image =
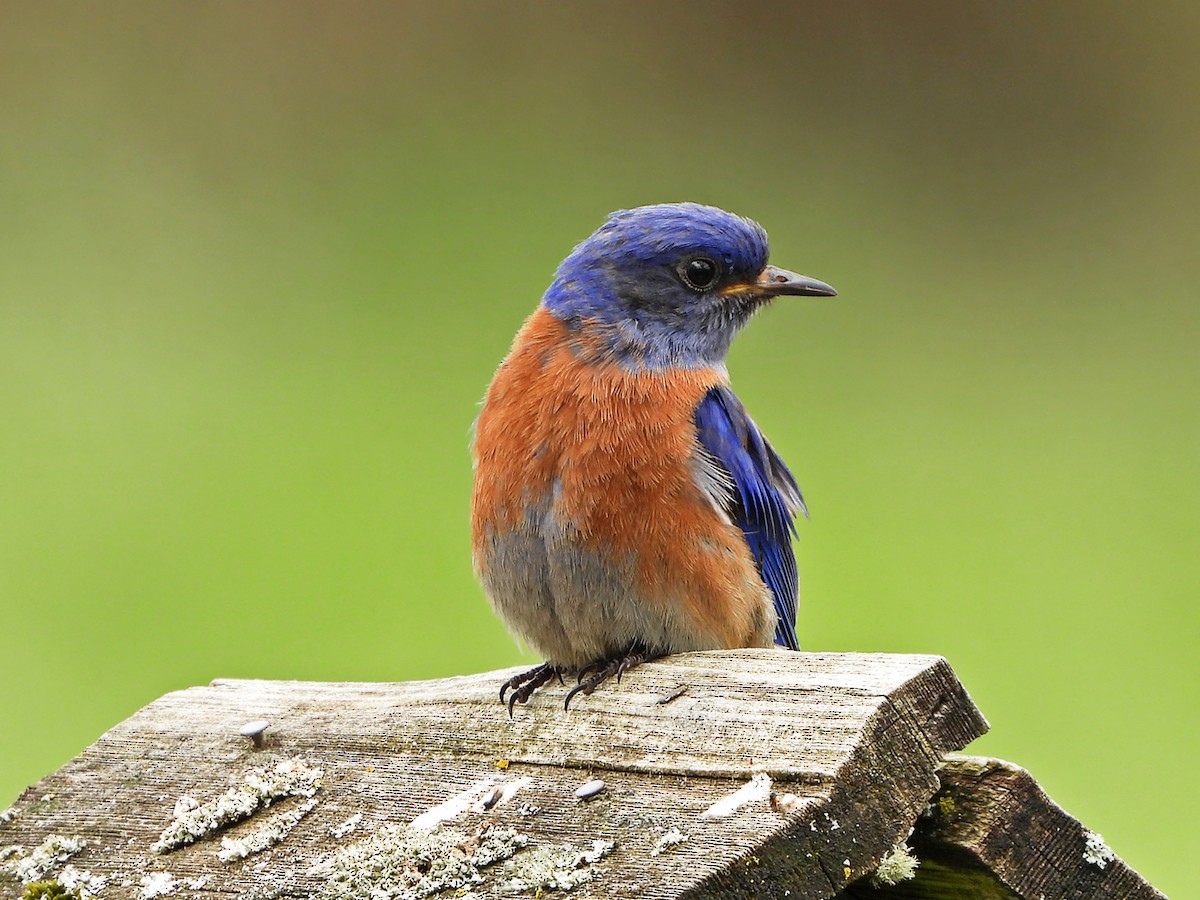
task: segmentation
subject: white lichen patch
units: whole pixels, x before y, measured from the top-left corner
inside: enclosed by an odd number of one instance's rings
[[[1108,864],[1116,859],[1116,854],[1105,842],[1100,834],[1084,830],[1085,846],[1083,857],[1086,863],[1097,866],[1102,869],[1106,868]]]
[[[79,869],[69,863],[57,877],[58,882],[68,891],[77,891],[82,900],[88,900],[106,889],[108,885],[108,880],[107,876],[94,875],[89,871]]]
[[[713,804],[701,814],[701,818],[724,818],[732,815],[743,807],[753,802],[766,801],[770,798],[772,782],[769,775],[760,772],[753,775],[749,782],[734,792],[722,798]]]
[[[871,876],[872,883],[877,887],[890,887],[913,878],[920,863],[906,844],[901,843],[882,859],[879,865]]]
[[[44,880],[51,875],[72,857],[81,851],[87,843],[82,839],[50,833],[41,844],[27,852],[15,845],[6,849],[3,855],[5,861],[2,866],[18,877],[23,884]]]
[[[18,812],[17,808],[14,805],[0,812],[0,825],[7,825],[17,816]]]
[[[480,869],[509,859],[528,843],[528,838],[514,829],[484,826],[472,833],[446,828],[423,830],[387,825],[371,835],[337,851],[322,869],[327,881],[320,896],[326,900],[355,900],[366,897],[376,900],[420,900],[446,890],[458,890],[484,881]]]
[[[18,877],[24,885],[53,878],[63,889],[75,892],[81,900],[89,900],[108,886],[108,879],[78,868],[66,862],[86,846],[85,840],[52,834],[42,843],[27,854],[22,847],[15,845],[0,850],[0,870],[5,870]]]
[[[598,877],[603,871],[593,865],[612,852],[616,845],[613,841],[595,840],[591,849],[582,851],[570,844],[555,844],[536,848],[515,857],[504,864],[497,887],[501,893],[532,893],[537,895],[546,890],[569,891]]]
[[[688,840],[689,836],[685,834],[677,828],[671,828],[660,836],[650,852],[651,857],[656,857],[676,846]]]
[[[252,769],[244,774],[242,783],[211,800],[193,807],[185,801],[192,799],[183,797],[175,804],[175,817],[151,848],[156,853],[166,853],[192,843],[221,829],[246,819],[280,799],[293,796],[312,797],[318,789],[324,773],[322,769],[310,767],[298,758],[282,761],[271,771],[259,768]]]
[[[170,894],[178,888],[179,884],[169,872],[155,872],[142,877],[140,884],[140,897],[144,900],[149,900]]]
[[[237,837],[226,837],[221,840],[222,848],[217,854],[220,861],[227,863],[242,859],[278,844],[289,834],[298,823],[316,807],[317,802],[314,798],[293,809],[275,813],[257,827],[245,834]]]
[[[621,807],[607,817],[612,826],[620,830],[652,829],[658,831],[664,831],[674,826],[675,817],[660,807],[654,813],[649,813],[642,809],[633,809],[625,807]]]

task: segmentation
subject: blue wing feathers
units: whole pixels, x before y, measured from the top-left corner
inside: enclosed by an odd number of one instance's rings
[[[760,573],[773,595],[778,618],[775,642],[794,650],[799,649],[795,628],[798,591],[798,578],[791,538],[795,532],[794,519],[797,513],[808,514],[802,496],[790,471],[749,417],[743,405],[728,387],[710,389],[696,409],[695,418],[699,440],[713,463],[723,469],[732,488],[726,499],[726,512],[744,534]]]

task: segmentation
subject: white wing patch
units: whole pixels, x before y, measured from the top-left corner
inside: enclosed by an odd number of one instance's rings
[[[698,443],[693,451],[691,463],[694,482],[701,492],[726,523],[733,524],[728,513],[734,504],[736,496],[736,488],[732,477],[716,457]]]

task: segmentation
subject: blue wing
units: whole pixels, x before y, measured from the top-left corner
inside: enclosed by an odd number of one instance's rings
[[[795,628],[798,591],[798,576],[791,538],[795,532],[794,519],[798,512],[808,514],[798,486],[786,465],[762,435],[734,393],[726,386],[711,388],[696,409],[695,418],[699,440],[706,454],[703,463],[706,489],[744,534],[761,576],[773,594],[778,620],[775,642],[794,650],[799,649]],[[725,490],[713,490],[712,485],[723,486]]]

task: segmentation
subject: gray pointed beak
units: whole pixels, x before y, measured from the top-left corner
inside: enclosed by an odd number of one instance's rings
[[[754,285],[755,291],[761,295],[772,297],[782,295],[813,296],[833,297],[838,293],[833,287],[819,280],[784,269],[767,265],[759,275]]]

